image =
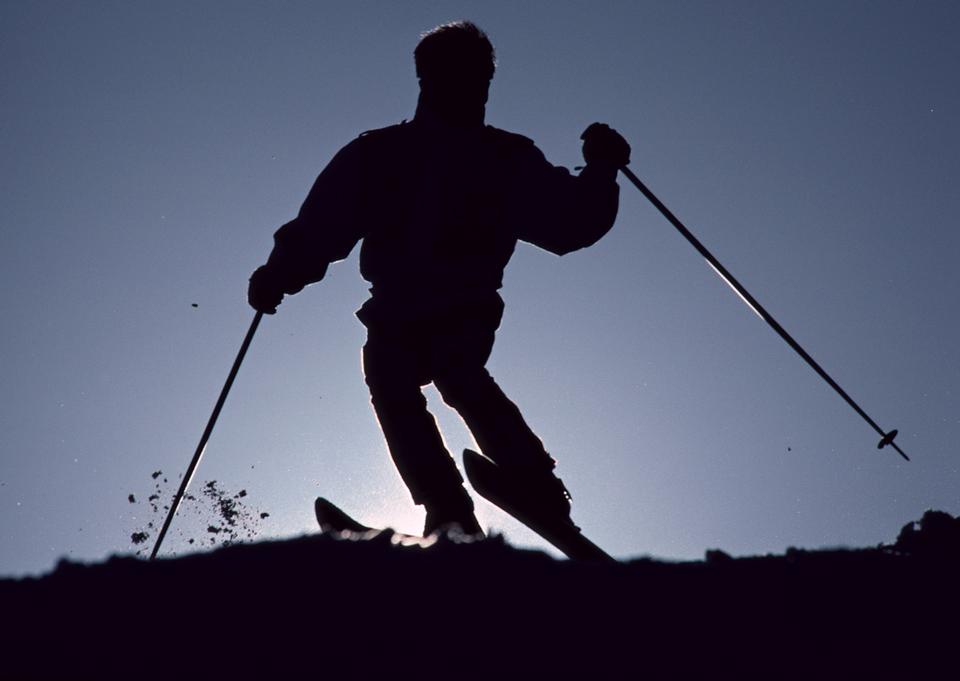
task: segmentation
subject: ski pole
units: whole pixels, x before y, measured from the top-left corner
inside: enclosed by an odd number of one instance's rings
[[[255,315],[248,330],[222,390],[196,449],[191,462],[183,478],[178,491],[171,505],[150,556],[150,561],[155,558],[198,465],[207,443],[252,339],[264,313],[259,311]]]
[[[882,437],[876,448],[881,449],[888,445],[892,446],[906,461],[911,460],[894,441],[898,432],[896,429],[886,432],[862,409],[766,310],[680,221],[643,183],[631,170],[624,166],[619,169],[661,213],[694,247],[720,276],[756,314],[769,324],[780,336],[789,345]]]

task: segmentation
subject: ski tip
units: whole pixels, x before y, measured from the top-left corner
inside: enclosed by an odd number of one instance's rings
[[[333,529],[329,519],[340,511],[337,507],[323,497],[318,497],[315,501],[315,515],[321,530],[325,532]]]
[[[477,467],[485,465],[496,465],[495,463],[485,456],[471,449],[463,449],[463,459],[464,465],[468,472],[468,476],[470,470],[475,470]]]
[[[364,532],[373,529],[357,521],[333,503],[322,497],[318,497],[315,502],[315,513],[318,524],[322,532],[328,532],[333,531],[338,532],[346,530],[353,532]]]

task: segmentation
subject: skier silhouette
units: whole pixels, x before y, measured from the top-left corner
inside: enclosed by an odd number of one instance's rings
[[[592,123],[581,136],[586,167],[577,176],[550,164],[530,139],[483,124],[489,86],[495,70],[494,50],[486,35],[470,21],[442,25],[423,35],[414,52],[420,91],[414,120],[363,133],[339,151],[318,177],[296,218],[278,229],[270,259],[251,275],[248,298],[253,308],[272,315],[284,297],[322,279],[329,264],[344,259],[361,239],[360,271],[371,284],[371,296],[356,314],[369,331],[363,351],[363,369],[375,411],[393,459],[416,504],[426,506],[425,534],[455,523],[467,534],[482,533],[458,469],[444,444],[421,390],[432,381],[446,403],[459,412],[483,453],[519,479],[542,510],[570,519],[570,495],[553,471],[557,464],[485,368],[503,312],[502,275],[519,239],[560,255],[592,245],[612,228],[618,209],[617,170],[629,161],[630,148],[624,138],[606,125]]]

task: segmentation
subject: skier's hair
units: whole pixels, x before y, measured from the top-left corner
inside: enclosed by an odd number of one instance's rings
[[[491,80],[495,71],[496,63],[493,45],[485,33],[470,21],[457,21],[444,24],[422,34],[414,54],[417,77],[422,80],[479,79]]]

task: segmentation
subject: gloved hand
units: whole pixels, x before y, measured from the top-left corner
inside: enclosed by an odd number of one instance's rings
[[[248,302],[255,310],[268,314],[274,314],[284,295],[283,287],[271,268],[265,265],[258,268],[250,277],[248,291]]]
[[[584,142],[582,151],[585,162],[589,165],[604,166],[618,170],[629,163],[631,149],[625,138],[616,131],[605,124],[599,123],[593,123],[582,133],[581,138]]]

